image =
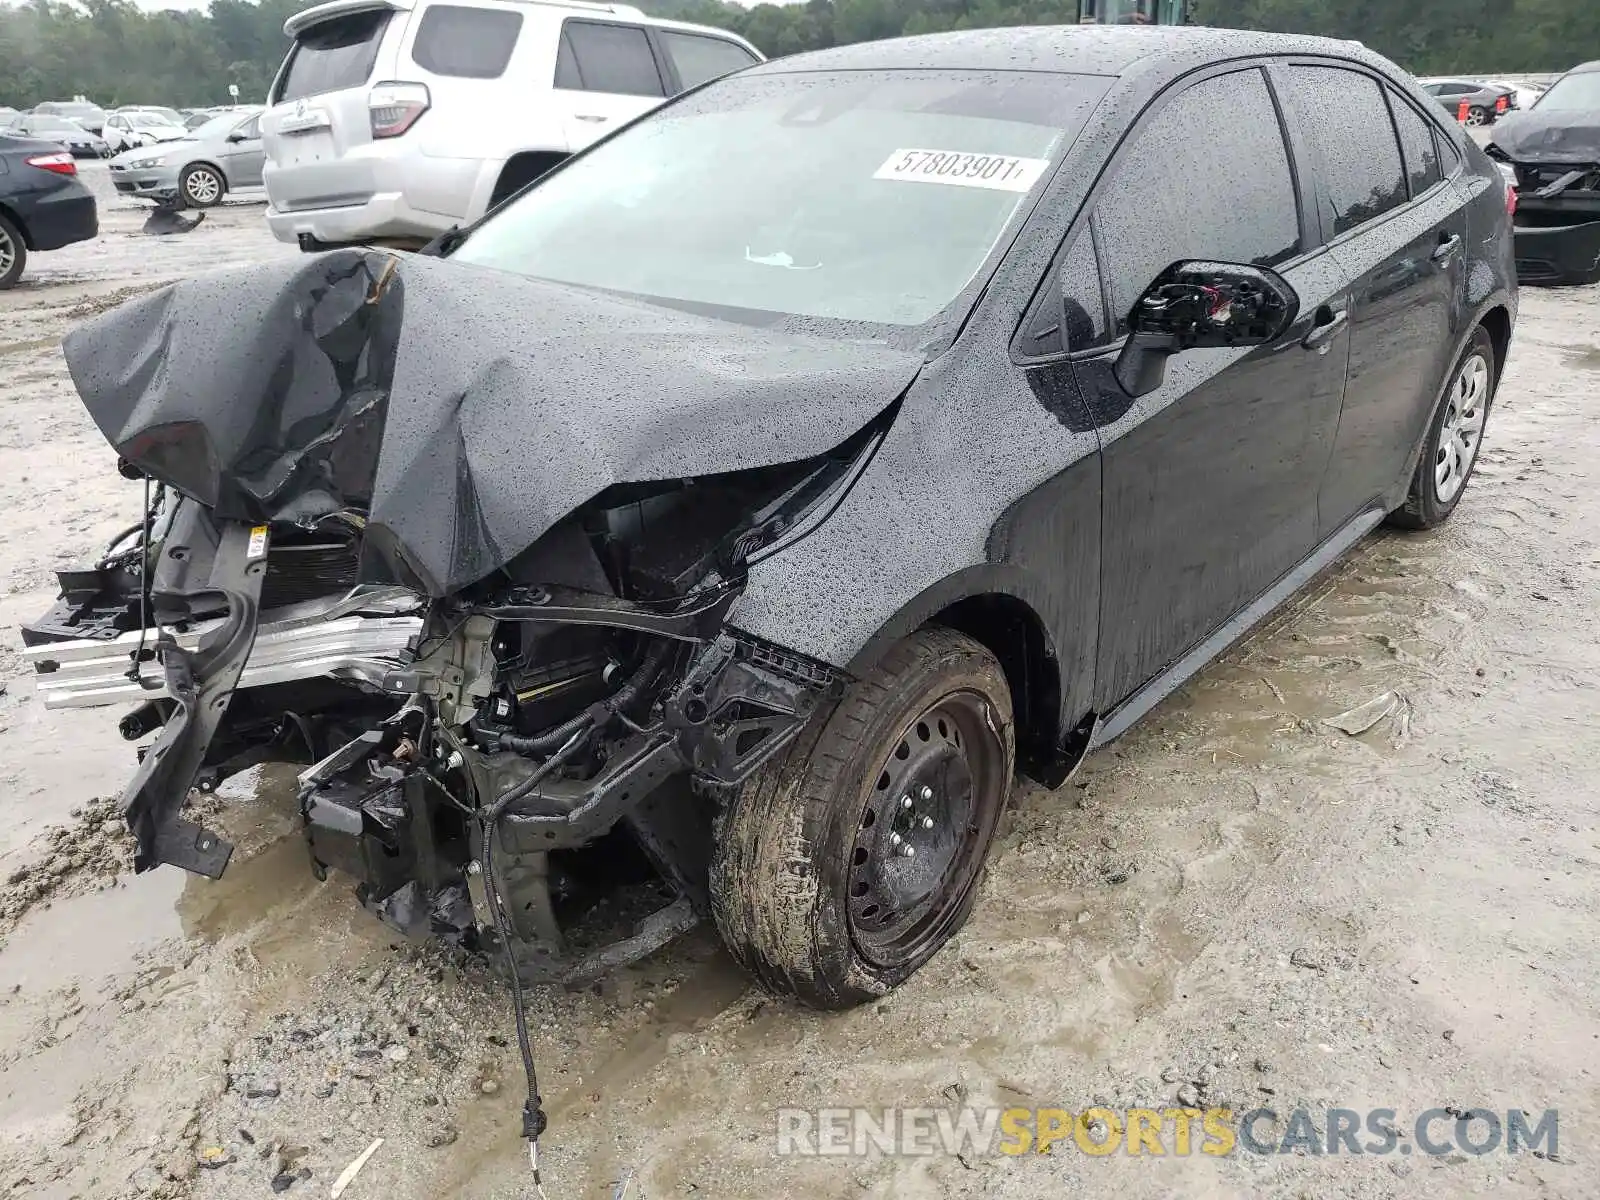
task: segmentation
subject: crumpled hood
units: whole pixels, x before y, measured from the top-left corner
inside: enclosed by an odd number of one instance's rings
[[[427,257],[350,249],[221,273],[170,286],[83,324],[63,344],[71,376],[93,419],[119,455],[232,520],[305,520],[348,507],[369,510],[362,578],[400,582],[436,597],[458,591],[514,559],[565,515],[612,484],[694,476],[802,460],[838,446],[906,390],[922,365],[921,356],[884,345],[779,333]]]
[[[1534,163],[1552,162],[1567,163],[1600,162],[1600,113],[1587,113],[1579,110],[1534,108],[1530,110],[1511,112],[1494,125],[1490,144],[1498,146],[1513,162]]]

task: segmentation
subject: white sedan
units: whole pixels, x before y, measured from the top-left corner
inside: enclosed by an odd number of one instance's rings
[[[153,113],[143,112],[120,112],[109,115],[104,125],[103,136],[114,153],[133,148],[181,139],[187,136],[187,130]]]

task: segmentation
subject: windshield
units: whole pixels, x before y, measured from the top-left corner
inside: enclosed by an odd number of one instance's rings
[[[212,118],[197,126],[188,130],[189,137],[195,140],[204,140],[224,137],[242,122],[238,114],[225,114]]]
[[[1588,111],[1600,119],[1600,71],[1589,71],[1581,73],[1565,75],[1538,99],[1535,106],[1542,110],[1560,109]]]
[[[26,123],[30,130],[36,132],[55,132],[77,134],[86,133],[83,127],[62,118],[49,116],[36,116],[29,119]]]
[[[719,309],[903,326],[923,325],[953,303],[969,285],[1068,146],[1110,81],[1101,78],[1027,73],[905,71],[743,75],[716,83],[659,112],[565,166],[473,232],[452,258],[558,282]]]
[[[132,127],[140,129],[171,129],[176,127],[173,122],[159,115],[150,113],[128,114],[128,121]]]

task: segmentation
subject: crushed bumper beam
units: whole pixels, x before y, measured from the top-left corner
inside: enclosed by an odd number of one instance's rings
[[[404,662],[409,645],[421,630],[421,618],[411,615],[356,614],[327,619],[331,605],[318,602],[275,611],[273,620],[263,622],[238,686],[242,689],[323,676],[368,684],[375,688]],[[37,692],[48,709],[137,703],[172,696],[163,679],[160,688],[143,687],[126,677],[133,656],[140,644],[141,634],[135,630],[112,640],[87,639],[44,643],[24,648],[23,657],[35,668]],[[219,620],[198,624],[182,634],[167,629],[144,634],[146,648],[154,646],[158,635],[167,637],[181,650],[192,653],[210,632],[225,623]]]

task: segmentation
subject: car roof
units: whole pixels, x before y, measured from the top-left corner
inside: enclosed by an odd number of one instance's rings
[[[1196,61],[1297,53],[1341,57],[1390,68],[1387,63],[1357,42],[1316,37],[1190,26],[1142,26],[1058,25],[959,31],[852,44],[781,58],[750,72],[773,74],[807,71],[882,69],[1005,70],[1115,76],[1163,64],[1190,66]]]
[[[1595,60],[1576,65],[1567,73],[1571,74],[1600,72],[1600,60]]]

